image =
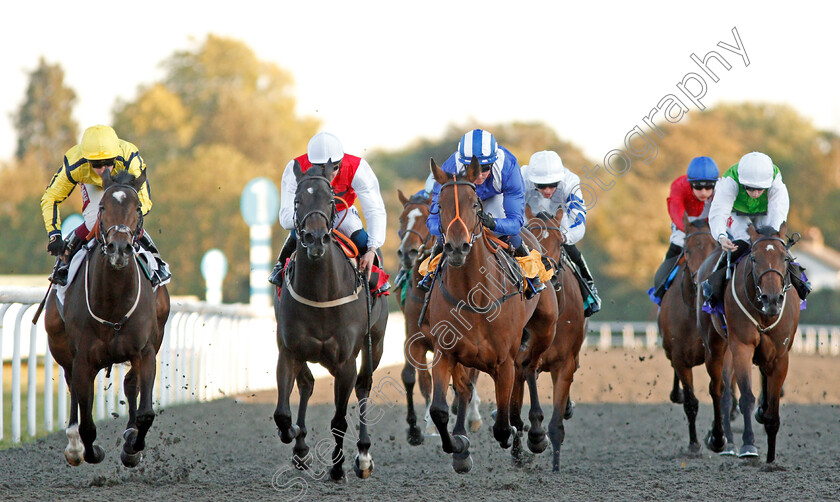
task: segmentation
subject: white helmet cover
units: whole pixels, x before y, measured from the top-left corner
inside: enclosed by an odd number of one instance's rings
[[[743,156],[740,160],[738,166],[738,180],[740,184],[744,186],[768,189],[772,185],[774,172],[773,163],[770,157],[763,153],[757,152],[752,152]]]
[[[343,146],[336,136],[327,132],[320,132],[311,138],[308,144],[307,151],[308,160],[313,164],[324,164],[328,162],[335,162],[339,161],[343,158],[344,154]]]
[[[541,151],[535,153],[530,157],[529,166],[527,172],[528,180],[535,184],[549,184],[561,182],[566,170],[559,155],[553,151]]]

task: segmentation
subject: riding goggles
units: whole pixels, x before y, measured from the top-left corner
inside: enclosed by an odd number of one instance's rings
[[[540,190],[544,189],[557,188],[559,184],[559,182],[554,182],[556,183],[540,184],[535,184],[536,189]]]
[[[695,181],[689,183],[692,189],[699,190],[714,190],[716,183],[715,181]]]

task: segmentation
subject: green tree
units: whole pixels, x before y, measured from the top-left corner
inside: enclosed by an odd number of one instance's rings
[[[72,117],[72,110],[76,100],[76,93],[64,84],[64,72],[59,64],[50,65],[41,57],[37,68],[30,73],[24,101],[13,117],[18,138],[16,152],[16,157],[19,162],[47,171],[53,171],[59,166],[64,152],[78,141],[78,125]]]

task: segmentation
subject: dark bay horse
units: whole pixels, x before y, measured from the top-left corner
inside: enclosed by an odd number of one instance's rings
[[[405,364],[401,374],[406,393],[408,430],[407,437],[409,444],[416,445],[422,444],[424,440],[424,433],[437,433],[429,414],[431,403],[431,368],[436,359],[427,363],[427,352],[434,352],[434,339],[431,334],[427,315],[421,322],[420,317],[426,293],[416,286],[422,277],[419,271],[420,263],[431,254],[434,236],[429,232],[426,222],[429,215],[431,199],[416,195],[408,198],[398,189],[399,199],[403,205],[403,210],[399,218],[401,242],[397,252],[401,266],[408,274],[403,292],[398,293],[405,299],[399,303],[404,316],[406,333],[406,341],[404,345]],[[419,377],[420,391],[426,402],[426,430],[424,431],[418,426],[413,397],[414,385]],[[479,430],[482,422],[478,409],[479,397],[473,385],[473,393],[467,413],[469,427],[472,432]],[[458,392],[467,391],[470,387],[470,383],[456,381],[455,386]],[[477,371],[468,374],[458,371],[457,376],[469,378],[474,385]]]
[[[95,444],[96,430],[92,414],[95,377],[99,371],[114,364],[130,362],[131,368],[125,376],[123,387],[127,400],[129,416],[121,458],[123,464],[131,468],[138,464],[145,446],[146,435],[155,417],[152,395],[156,371],[156,355],[161,345],[170,308],[168,291],[164,285],[154,289],[140,270],[134,246],[141,231],[143,220],[138,192],[146,179],[145,171],[138,179],[124,170],[112,178],[107,169],[102,176],[104,193],[100,203],[95,246],[89,250],[77,278],[67,286],[64,305],[60,305],[54,289],[46,302],[45,325],[51,354],[64,369],[71,397],[70,418],[66,432],[69,442],[64,454],[69,464],[76,466],[83,460],[89,463],[101,463],[105,454],[102,448]],[[139,409],[137,403],[138,389],[140,396]]]
[[[570,398],[570,389],[575,371],[579,366],[579,355],[588,327],[588,318],[584,318],[584,301],[577,281],[563,246],[565,239],[565,232],[561,225],[564,208],[561,207],[553,219],[531,218],[529,207],[525,213],[530,217],[528,227],[543,248],[543,255],[555,263],[556,296],[558,305],[558,316],[554,339],[550,347],[543,353],[539,370],[551,373],[553,388],[553,412],[547,431],[553,447],[552,470],[559,471],[559,462],[560,450],[565,437],[564,419],[571,419],[573,412],[573,403]],[[517,380],[518,393],[514,392],[511,416],[516,417],[524,396],[523,377]]]
[[[768,443],[766,463],[775,461],[776,436],[780,427],[779,407],[783,384],[788,371],[789,355],[799,321],[799,297],[791,285],[787,273],[789,243],[786,239],[786,224],[782,223],[779,231],[766,227],[759,229],[749,226],[751,245],[750,253],[737,264],[727,285],[724,300],[727,326],[725,332],[718,316],[710,316],[715,335],[728,336],[728,344],[735,376],[741,395],[739,401],[740,410],[744,420],[743,443],[739,456],[757,456],[757,451],[751,420],[752,407],[756,404],[751,383],[751,364],[758,365],[761,375],[761,396],[755,417],[758,422],[764,424]],[[724,443],[723,431],[728,428],[728,417],[722,413],[721,393],[712,393],[715,410],[715,421],[706,444],[715,451]],[[717,350],[714,373],[710,369],[711,387],[720,387],[728,376],[724,370],[723,354]],[[712,266],[713,254],[701,268],[701,273]]]
[[[441,436],[443,452],[453,454],[453,468],[460,473],[469,471],[472,465],[465,425],[468,393],[458,393],[458,416],[451,436],[447,428],[449,413],[446,397],[450,376],[457,371],[457,365],[481,370],[494,379],[497,410],[493,432],[495,438],[504,449],[510,447],[519,430],[511,425],[510,405],[517,365],[521,365],[530,390],[531,409],[528,415],[532,425],[528,435],[528,446],[537,454],[549,445],[542,425],[543,413],[540,407],[536,386],[536,376],[541,354],[552,344],[557,317],[557,301],[554,292],[547,289],[530,300],[524,300],[505,270],[506,259],[502,251],[492,245],[477,216],[482,207],[474,182],[481,173],[477,159],[473,158],[463,178],[443,172],[431,159],[430,166],[434,178],[441,186],[439,202],[444,255],[437,282],[430,294],[429,316],[436,352],[440,353],[440,358],[433,368],[434,395],[430,413]],[[524,229],[529,246],[539,248],[539,243]]]
[[[697,272],[705,259],[719,246],[711,234],[707,219],[699,219],[689,222],[687,214],[683,213],[683,223],[686,233],[682,255],[679,259],[680,268],[671,285],[662,298],[657,320],[665,352],[674,370],[674,389],[671,393],[671,401],[678,403],[681,399],[688,422],[689,434],[689,451],[696,452],[700,450],[695,424],[699,403],[694,392],[692,368],[704,363],[706,352],[704,343],[698,327],[696,305],[698,291]],[[679,383],[683,384],[680,394]]]
[[[369,452],[371,443],[367,428],[367,407],[374,371],[381,359],[389,306],[386,301],[368,297],[367,277],[350,262],[336,241],[332,226],[335,215],[335,196],[331,184],[332,168],[311,167],[304,174],[296,161],[293,169],[298,182],[295,198],[295,228],[298,236],[294,262],[285,275],[285,283],[274,302],[279,355],[277,368],[278,402],[274,415],[280,438],[285,444],[295,440],[293,463],[297,469],[307,468],[312,461],[306,441],[305,413],[313,382],[306,361],[320,363],[335,377],[335,413],[330,425],[335,441],[330,476],[333,481],[343,480],[343,442],[349,426],[346,417],[349,398],[354,387],[359,402],[360,420],[354,471],[361,478],[368,478],[375,467]],[[289,397],[296,377],[301,394],[296,426],[292,424]],[[356,357],[362,351],[361,368],[357,376]]]

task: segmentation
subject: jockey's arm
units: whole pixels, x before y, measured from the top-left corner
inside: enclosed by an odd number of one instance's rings
[[[294,229],[294,201],[296,192],[297,182],[294,172],[294,159],[287,164],[281,179],[281,191],[279,217],[279,223],[284,229],[289,230]]]
[[[686,211],[685,202],[683,198],[683,193],[678,179],[671,184],[669,197],[667,199],[667,206],[669,215],[672,222],[679,230],[685,232],[685,229],[683,225],[683,215]]]
[[[432,192],[432,202],[430,206],[430,214],[426,221],[429,230],[431,234],[439,238],[441,237],[440,226],[439,204],[438,203],[441,185],[435,181]]]
[[[713,199],[709,211],[709,223],[711,232],[716,241],[720,241],[721,236],[727,236],[727,222],[731,214],[734,203],[738,193],[738,183],[732,178],[724,176],[717,182]]]
[[[130,149],[128,156],[125,162],[125,168],[128,172],[136,177],[140,177],[147,168],[135,146],[127,143]],[[152,203],[149,192],[149,183],[148,177],[139,191],[138,195],[141,205],[142,214],[145,215],[152,209]]]
[[[379,184],[375,174],[368,163],[362,158],[351,184],[358,197],[367,226],[369,251],[380,248],[383,244],[386,236],[386,214],[384,202],[382,198]]]
[[[786,221],[788,214],[790,205],[789,194],[785,184],[783,183],[781,174],[778,174],[768,190],[768,212],[767,216],[768,224],[776,230],[780,229],[782,223]]]
[[[52,178],[43,195],[41,201],[42,214],[46,229],[50,237],[54,235],[61,235],[61,226],[60,215],[58,205],[66,199],[75,187],[76,183],[69,178],[67,173],[68,163],[66,156],[63,164]]]
[[[505,218],[496,218],[496,225],[494,232],[501,235],[518,235],[524,224],[524,186],[522,177],[518,165],[514,165],[507,173],[503,173],[502,189],[503,197],[503,205],[505,212]]]
[[[586,213],[586,207],[582,195],[579,177],[573,173],[569,172],[564,181],[564,186],[570,188],[569,192],[565,199],[564,208],[565,209],[561,223],[561,228],[565,229],[565,244],[573,245],[582,239],[585,233]]]

